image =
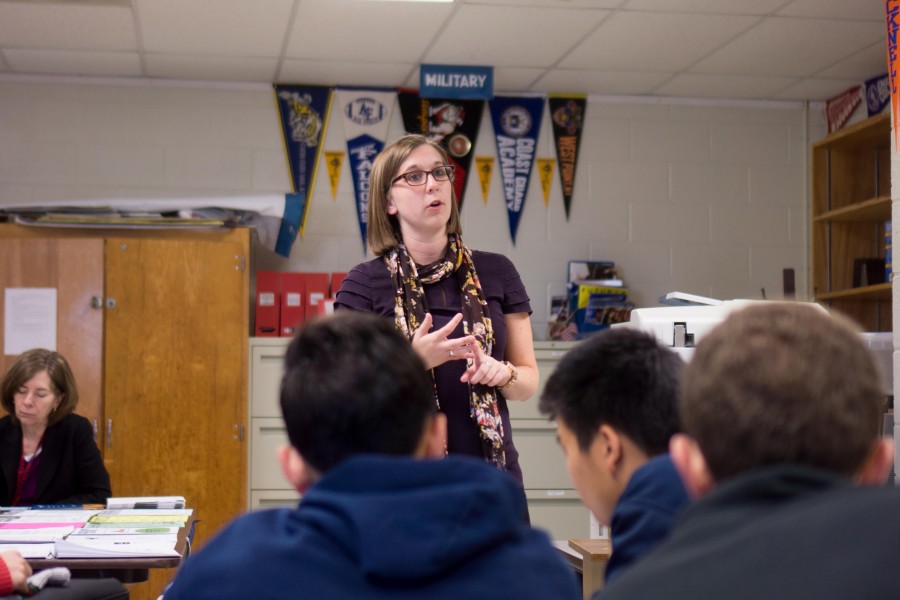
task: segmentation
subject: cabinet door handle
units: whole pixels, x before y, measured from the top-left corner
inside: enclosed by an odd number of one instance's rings
[[[112,448],[112,423],[113,423],[112,419],[107,419],[106,438],[106,444],[107,448]]]

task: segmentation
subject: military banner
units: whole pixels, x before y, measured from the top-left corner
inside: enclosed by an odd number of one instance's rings
[[[534,163],[537,138],[540,130],[544,101],[543,97],[512,97],[496,96],[490,103],[491,115],[496,139],[499,169],[502,181],[511,237],[514,244],[522,210],[526,200],[531,171]]]
[[[557,155],[566,219],[570,216],[571,201],[574,189],[575,176],[586,107],[586,95],[573,95],[549,94],[548,101]]]
[[[290,171],[294,202],[300,202],[299,234],[303,235],[316,176],[321,143],[326,128],[332,95],[332,88],[317,86],[273,84],[276,102],[281,119],[283,138]],[[297,237],[296,229],[290,238],[290,244]]]
[[[367,233],[367,219],[369,174],[375,157],[384,147],[392,114],[396,92],[392,90],[382,90],[343,88],[338,88],[335,93],[337,97],[337,109],[341,112],[343,119],[349,164],[355,192],[358,217],[364,252],[366,247]]]
[[[398,96],[400,109],[406,131],[412,133],[420,133],[438,141],[447,149],[452,162],[456,167],[454,185],[459,209],[462,209],[467,178],[470,172],[473,154],[473,143],[477,138],[483,111],[483,100],[469,100],[422,98],[416,91],[400,90]]]

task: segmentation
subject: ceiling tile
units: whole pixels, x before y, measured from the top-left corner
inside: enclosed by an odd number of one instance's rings
[[[279,57],[294,0],[265,0],[263,11],[258,0],[134,0],[141,24],[141,33],[144,49],[150,52],[169,53],[181,53],[198,56],[224,56]]]
[[[604,22],[557,65],[563,68],[592,68],[617,71],[677,71],[688,67],[759,21],[758,17],[697,15],[632,12],[618,12]]]
[[[81,5],[67,6],[56,4],[25,4],[0,1],[0,44],[6,47],[45,49],[98,50],[138,50],[132,10],[124,7]]]
[[[732,76],[692,74],[680,74],[652,91],[656,95],[682,97],[696,97],[730,99],[764,99],[769,98],[775,93],[796,82],[797,78],[781,77]]]
[[[277,58],[206,57],[160,54],[149,54],[145,56],[146,74],[151,77],[200,80],[254,82],[273,82],[277,66]]]
[[[525,91],[534,91],[530,86],[539,79],[547,71],[544,69],[508,67],[494,68],[494,88],[497,93],[513,94]]]
[[[860,85],[861,81],[843,80],[817,79],[810,78],[802,80],[796,84],[772,95],[772,99],[796,100],[825,101],[838,95],[854,86]]]
[[[885,42],[883,40],[859,52],[816,74],[816,77],[840,79],[849,79],[858,78],[863,80],[878,76],[886,73],[888,69],[887,64],[887,51]]]
[[[325,85],[353,85],[383,87],[398,87],[404,85],[414,65],[397,63],[368,63],[357,61],[325,61],[288,59],[284,61],[279,75],[276,81],[290,83],[303,83]]]
[[[556,9],[521,7],[512,10],[504,6],[463,5],[454,15],[427,53],[425,62],[452,64],[491,64],[497,67],[550,67],[570,50],[576,41],[581,39],[608,15],[609,11],[589,9]]]
[[[680,12],[715,14],[766,15],[785,4],[785,0],[652,0],[628,0],[622,7],[629,10]]]
[[[419,60],[453,9],[453,4],[429,4],[402,3],[394,5],[382,3],[362,3],[349,0],[305,0],[299,3],[297,14],[292,27],[286,53],[288,58],[352,61],[368,55],[385,62],[406,63]]]
[[[666,73],[606,72],[586,70],[554,69],[532,86],[531,91],[584,93],[591,94],[620,95],[640,95],[649,93],[672,75]]]
[[[523,7],[521,6],[551,8],[605,8],[609,9],[616,8],[626,3],[627,0],[455,0],[459,4],[474,4]]]
[[[860,0],[794,0],[773,14],[781,16],[786,16],[812,18],[826,18],[856,20],[866,20],[884,23],[885,19],[885,11],[884,2]]]
[[[789,18],[771,18],[764,21],[690,69],[692,72],[716,74],[808,76],[846,57],[873,44],[884,37],[884,26],[877,23],[858,21],[804,20]]]
[[[126,76],[133,77],[142,75],[137,53],[112,52],[64,51],[20,49],[5,49],[4,54],[13,72],[67,75],[116,76]]]

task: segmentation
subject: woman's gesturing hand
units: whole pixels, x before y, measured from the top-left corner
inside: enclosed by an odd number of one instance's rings
[[[460,379],[461,382],[468,382],[472,384],[479,384],[497,387],[507,383],[511,377],[511,373],[508,367],[503,363],[484,353],[477,343],[474,347],[474,356],[467,369]]]
[[[473,348],[477,347],[474,337],[470,335],[458,338],[449,338],[461,321],[463,317],[461,313],[457,313],[446,325],[434,331],[430,331],[433,320],[430,313],[426,313],[422,322],[415,332],[412,339],[412,346],[425,364],[426,368],[431,369],[452,360],[466,360],[474,357]]]

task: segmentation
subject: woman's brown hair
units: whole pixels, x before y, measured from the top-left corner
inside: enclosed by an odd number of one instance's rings
[[[374,160],[369,179],[369,192],[367,214],[367,242],[370,249],[376,256],[382,256],[403,241],[397,216],[387,214],[391,182],[402,164],[414,150],[423,145],[428,145],[439,153],[444,164],[451,164],[446,149],[437,142],[419,134],[407,134],[385,147]],[[447,233],[461,235],[461,229],[455,188],[451,184],[451,213],[447,225]]]
[[[17,390],[26,383],[35,375],[43,371],[47,372],[54,392],[60,402],[56,409],[49,415],[48,426],[55,424],[74,410],[78,401],[78,394],[74,376],[65,358],[57,352],[45,349],[37,348],[22,353],[7,371],[0,385],[0,402],[14,423],[18,422],[15,413],[14,397]]]

